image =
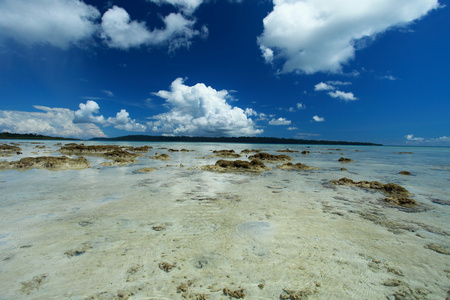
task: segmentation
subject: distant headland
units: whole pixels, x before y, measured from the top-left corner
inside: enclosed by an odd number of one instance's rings
[[[127,141],[150,142],[195,142],[200,143],[204,142],[211,143],[231,143],[264,144],[307,144],[330,145],[355,145],[378,146],[382,146],[382,144],[363,142],[334,141],[320,140],[310,140],[287,138],[265,137],[209,137],[175,136],[161,136],[139,135],[126,135],[128,136],[123,136],[111,138],[93,138],[89,141]],[[56,137],[34,134],[0,133],[0,139],[20,139],[43,140],[78,140],[80,139],[70,138]]]

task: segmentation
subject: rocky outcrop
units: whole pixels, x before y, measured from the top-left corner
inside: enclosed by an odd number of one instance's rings
[[[58,151],[65,155],[90,155],[101,156],[101,155],[109,152],[121,150],[119,146],[117,145],[88,145],[71,143],[63,146]]]
[[[14,170],[23,171],[30,170],[35,168],[40,169],[45,169],[54,171],[61,170],[79,170],[92,167],[88,160],[83,157],[79,157],[75,159],[72,159],[65,156],[60,157],[29,157],[23,158],[18,161],[14,161],[10,162],[4,161],[0,162],[0,170],[4,171],[7,170]]]
[[[4,144],[0,145],[0,156],[5,157],[9,157],[15,154],[20,154],[22,150],[20,147],[12,145],[11,145]]]
[[[352,159],[348,158],[340,157],[338,160],[339,162],[344,163],[354,162]]]
[[[151,149],[153,149],[153,147],[149,146],[140,146],[138,147],[126,146],[121,148],[125,149],[124,150],[133,152],[138,153],[146,153]]]
[[[170,160],[171,157],[167,154],[160,154],[156,153],[154,156],[150,156],[151,159],[160,160],[167,161],[165,160]]]
[[[368,189],[375,190],[379,191],[383,193],[388,197],[382,200],[388,203],[393,205],[405,207],[412,207],[417,205],[417,201],[407,198],[412,195],[410,192],[403,187],[394,183],[390,183],[384,184],[377,181],[362,181],[356,182],[350,179],[344,177],[338,180],[331,180],[330,183],[336,185],[345,185]]]
[[[139,169],[134,172],[138,173],[148,173],[156,171],[156,170],[150,167],[146,167]]]
[[[290,162],[280,165],[277,165],[278,168],[284,170],[294,170],[298,171],[311,170],[320,169],[316,167],[312,167],[305,164],[300,163],[294,164]]]
[[[241,151],[241,154],[257,153],[261,152],[263,150],[254,149],[248,150],[250,149],[245,149]]]
[[[274,163],[291,161],[292,159],[292,157],[283,154],[279,155],[274,155],[263,152],[262,153],[258,153],[254,155],[247,157],[251,160],[259,160],[265,163]]]
[[[277,150],[277,152],[284,153],[297,153],[300,151],[292,150],[291,150],[287,148],[288,149],[281,150]]]
[[[303,155],[311,154],[310,153],[310,151],[306,150],[305,150],[300,153]]]
[[[237,158],[241,157],[241,155],[237,153],[236,154],[234,150],[215,150],[214,152],[213,150],[214,156],[225,158]]]
[[[240,172],[259,173],[263,172],[267,170],[272,170],[263,164],[265,163],[258,160],[247,161],[237,160],[233,161],[225,160],[218,160],[215,165],[207,165],[199,168],[208,171],[219,172],[223,173],[228,172]]]
[[[408,171],[400,171],[399,174],[408,176],[412,174]]]

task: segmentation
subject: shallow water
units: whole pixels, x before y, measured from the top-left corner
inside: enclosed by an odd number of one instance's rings
[[[105,159],[86,155],[94,167],[79,171],[59,171],[33,170],[22,172],[12,170],[0,172],[0,299],[112,299],[121,295],[133,299],[180,299],[205,295],[207,299],[229,299],[223,292],[224,287],[233,290],[243,289],[247,299],[278,299],[289,290],[307,292],[310,299],[392,299],[403,296],[407,299],[444,299],[450,289],[450,240],[450,149],[426,147],[210,144],[178,143],[137,143],[122,142],[113,144],[138,146],[147,145],[154,147],[134,164],[122,167],[104,167],[100,165]],[[194,167],[215,163],[219,158],[210,156],[213,150],[232,149],[239,153],[245,149],[261,149],[272,154],[287,147],[300,153],[282,153],[293,157],[293,163],[300,162],[320,169],[307,171],[287,171],[277,169],[275,164],[266,164],[274,169],[260,174],[211,173]],[[403,209],[385,204],[381,193],[357,188],[330,185],[328,181],[341,178],[397,183],[408,189],[419,204],[416,209]],[[46,141],[39,144],[20,141],[24,154],[0,159],[12,161],[28,156],[59,155],[55,141]],[[160,161],[149,158],[157,152],[171,155],[170,161]],[[158,169],[151,173],[135,173],[144,166]],[[167,148],[196,150],[192,152],[168,152]],[[175,266],[167,272],[160,268],[161,262]],[[351,158],[354,162],[342,164],[337,161],[341,157]],[[398,171],[410,171],[411,176],[399,175]],[[36,145],[46,145],[45,149],[35,149]],[[311,151],[309,155],[299,154],[304,150]]]

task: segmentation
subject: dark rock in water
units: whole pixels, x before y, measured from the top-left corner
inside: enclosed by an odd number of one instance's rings
[[[259,160],[266,163],[273,163],[287,161],[291,161],[292,159],[292,157],[286,155],[280,154],[282,155],[274,155],[263,152],[262,153],[258,153],[249,157],[250,160]]]
[[[310,151],[305,150],[300,153],[304,155],[310,154]]]
[[[241,151],[241,154],[257,153],[261,152],[263,150],[254,149],[248,150],[250,149],[245,149]]]
[[[209,165],[201,167],[201,169],[209,171],[220,172],[258,172],[256,173],[262,172],[266,170],[271,170],[267,167],[262,162],[258,160],[248,161],[237,160],[233,161],[225,160],[218,160],[215,165]]]
[[[432,250],[438,253],[446,255],[450,255],[450,250],[447,248],[443,246],[436,244],[429,244],[424,247],[426,248]]]
[[[342,157],[337,160],[342,163],[346,163],[353,162],[353,160],[349,158],[346,158]]]
[[[167,154],[160,154],[156,153],[155,156],[151,156],[150,158],[158,160],[164,160],[162,161],[169,160],[171,157]]]
[[[19,154],[22,150],[20,147],[12,145],[11,145],[4,144],[0,145],[0,156],[7,157],[11,156],[14,154]]]
[[[300,163],[294,164],[290,162],[280,165],[277,165],[278,168],[284,170],[295,170],[300,171],[307,170],[320,169],[316,167],[312,167],[305,164]]]
[[[225,158],[237,158],[241,157],[241,155],[234,152],[236,151],[233,150],[215,150],[214,152],[213,150],[214,156]]]
[[[394,183],[390,183],[384,184],[377,181],[362,181],[356,182],[350,179],[344,177],[338,180],[331,180],[330,183],[337,185],[346,185],[375,190],[377,190],[382,192],[389,197],[384,199],[387,203],[398,206],[407,207],[412,207],[418,204],[415,200],[406,197],[413,195],[403,187]]]
[[[400,171],[399,174],[403,175],[407,175],[408,176],[412,174],[408,171]]]
[[[348,169],[344,168],[339,169],[342,171],[348,171],[346,170]]]
[[[300,151],[292,150],[291,150],[287,148],[288,149],[282,150],[277,150],[277,152],[284,153],[297,153]]]
[[[56,171],[57,170],[79,170],[92,167],[88,160],[83,157],[79,157],[75,159],[71,159],[65,156],[60,157],[29,157],[23,158],[18,161],[14,161],[10,162],[4,161],[0,162],[0,170],[16,170],[23,171],[30,170],[35,168],[40,169],[44,169]]]

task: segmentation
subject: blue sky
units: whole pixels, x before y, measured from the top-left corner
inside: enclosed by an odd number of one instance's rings
[[[111,137],[134,134],[206,136],[262,136],[324,140],[340,140],[415,145],[450,145],[450,75],[450,9],[443,0],[169,0],[0,0],[0,130],[4,132],[33,133],[86,139],[96,136]]]

